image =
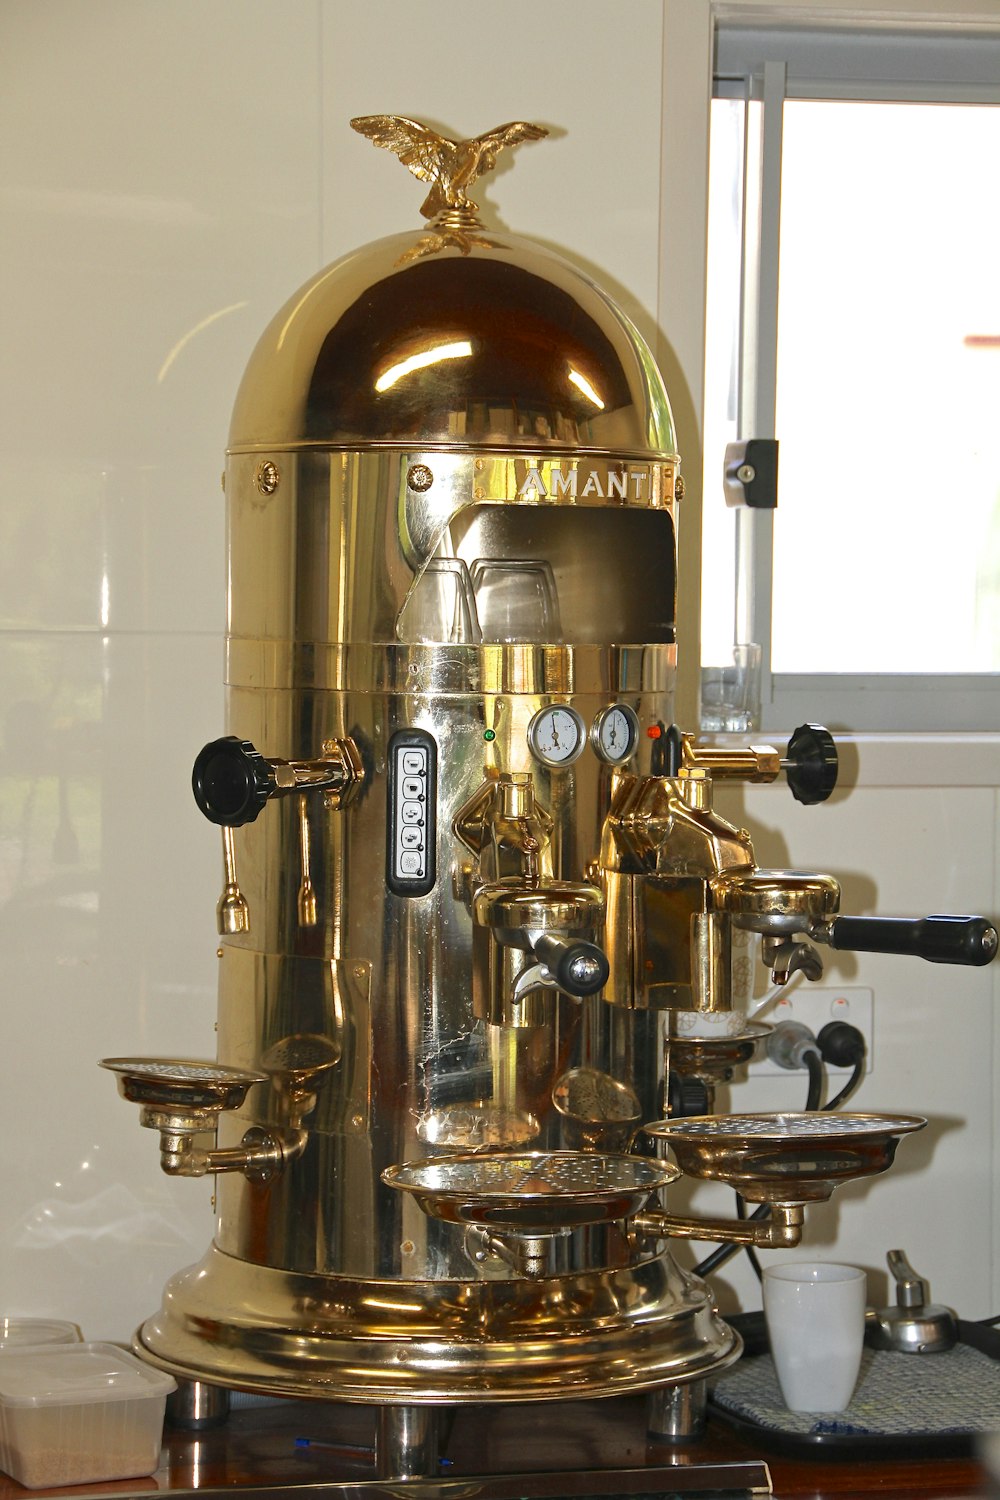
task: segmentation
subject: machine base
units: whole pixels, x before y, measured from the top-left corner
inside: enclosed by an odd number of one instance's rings
[[[742,1347],[739,1337],[713,1311],[707,1286],[681,1272],[668,1254],[632,1267],[540,1280],[445,1282],[366,1281],[278,1270],[229,1257],[213,1246],[201,1262],[175,1275],[167,1285],[161,1310],[140,1328],[133,1343],[139,1355],[181,1378],[274,1395],[357,1402],[422,1404],[573,1399],[608,1396],[702,1378],[736,1360]]]

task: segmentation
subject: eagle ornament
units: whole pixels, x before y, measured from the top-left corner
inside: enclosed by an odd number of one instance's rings
[[[479,206],[469,198],[466,191],[481,175],[493,169],[499,152],[522,142],[541,139],[550,133],[544,127],[521,121],[509,122],[470,139],[454,141],[442,136],[418,121],[392,115],[374,115],[353,118],[350,123],[354,129],[380,147],[394,152],[415,177],[432,185],[419,211],[427,220],[449,211],[472,220]]]

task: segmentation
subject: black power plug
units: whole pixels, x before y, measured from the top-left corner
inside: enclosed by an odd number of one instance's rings
[[[816,1039],[823,1061],[828,1065],[840,1067],[857,1067],[863,1060],[866,1054],[865,1038],[860,1030],[846,1021],[833,1021],[824,1025],[820,1030]]]

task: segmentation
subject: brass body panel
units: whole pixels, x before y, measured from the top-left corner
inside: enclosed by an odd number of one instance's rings
[[[484,231],[462,204],[451,205],[429,229],[377,242],[318,275],[277,314],[252,355],[235,403],[225,479],[228,533],[227,731],[272,760],[315,763],[332,743],[359,768],[347,800],[312,791],[276,799],[230,838],[226,877],[245,901],[221,945],[218,1057],[248,1070],[299,1033],[330,1038],[340,1058],[317,1082],[301,1150],[265,1180],[233,1170],[217,1177],[218,1232],[205,1260],[171,1280],[161,1309],[136,1334],[143,1354],[179,1375],[280,1394],[413,1403],[602,1395],[700,1377],[736,1357],[740,1341],[713,1313],[709,1291],[614,1219],[539,1237],[527,1257],[474,1252],[461,1225],[438,1221],[382,1179],[390,1168],[440,1152],[486,1148],[578,1149],[582,1133],[559,1085],[585,1068],[624,1089],[641,1120],[662,1113],[665,1020],[614,989],[579,1003],[552,991],[530,990],[519,1013],[475,1002],[473,977],[487,966],[501,991],[513,974],[474,953],[475,890],[493,875],[514,879],[528,843],[551,916],[561,882],[578,893],[565,907],[594,941],[604,943],[596,869],[615,776],[588,745],[572,766],[550,769],[531,754],[527,725],[545,704],[570,704],[588,728],[612,702],[627,703],[644,727],[669,725],[673,711],[677,457],[668,399],[649,352],[627,318],[575,267],[528,241]],[[437,568],[461,578],[483,560],[508,559],[551,578],[559,616],[526,636],[464,632],[459,612],[428,633],[421,602]],[[390,746],[397,731],[430,734],[436,749],[436,878],[428,894],[395,894],[386,877]],[[510,847],[489,810],[484,830],[476,790],[497,773],[528,778],[537,813]],[[275,1128],[275,1087],[261,1083],[218,1126],[220,1148]],[[642,734],[630,767],[641,776],[655,771],[656,742]],[[602,1120],[587,1118],[586,1140],[600,1140]],[[621,1131],[619,1102],[606,1124]]]

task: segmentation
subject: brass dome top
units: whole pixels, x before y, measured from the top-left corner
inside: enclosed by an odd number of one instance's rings
[[[236,399],[230,433],[229,450],[250,452],[310,445],[350,450],[368,447],[482,449],[537,455],[571,451],[650,459],[675,456],[674,430],[667,394],[649,349],[635,327],[598,286],[572,264],[533,241],[484,229],[463,189],[491,165],[499,148],[544,134],[541,128],[514,123],[467,142],[447,142],[416,122],[375,115],[351,123],[377,143],[396,151],[414,174],[433,185],[422,210],[437,216],[422,229],[375,241],[326,268],[296,293],[267,327],[250,359]]]

